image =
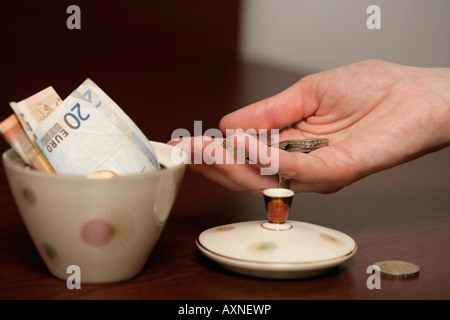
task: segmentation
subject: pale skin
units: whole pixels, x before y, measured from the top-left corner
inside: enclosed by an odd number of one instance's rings
[[[428,153],[450,146],[450,68],[423,68],[406,66],[377,60],[368,60],[310,75],[301,79],[290,87],[276,95],[250,105],[224,116],[220,122],[219,129],[225,133],[226,129],[278,129],[284,127],[279,134],[279,140],[318,138],[329,138],[329,146],[318,149],[308,154],[279,151],[278,174],[291,179],[291,189],[295,192],[307,192],[328,193],[335,192],[370,174],[410,161]],[[261,175],[259,168],[262,164],[256,159],[257,164],[192,164],[190,168],[235,191],[248,191],[260,195],[264,189],[278,186],[278,175]],[[193,152],[202,152],[211,141],[205,141],[201,146],[191,144]],[[246,149],[244,145],[237,144],[238,148]],[[173,146],[180,141],[169,141]]]

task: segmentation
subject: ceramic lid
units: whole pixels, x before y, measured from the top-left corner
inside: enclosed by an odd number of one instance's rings
[[[308,223],[297,221],[288,221],[283,224],[275,224],[264,221],[251,221],[231,224],[204,230],[197,239],[197,244],[203,253],[226,259],[244,262],[266,264],[321,264],[341,260],[345,260],[355,253],[357,247],[355,241],[347,235],[339,231]]]

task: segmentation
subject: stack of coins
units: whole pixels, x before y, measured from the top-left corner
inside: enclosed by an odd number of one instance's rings
[[[291,152],[299,152],[308,153],[319,148],[323,147],[328,146],[328,139],[307,139],[305,140],[289,140],[274,144],[273,144],[269,146],[276,147],[277,147],[283,150]]]
[[[283,141],[278,143],[268,143],[268,146],[273,147],[277,147],[282,150],[290,152],[299,152],[308,153],[322,147],[328,146],[329,139],[325,138],[316,138],[312,139],[290,140]],[[236,155],[235,156],[250,160],[248,156],[230,145],[229,140],[232,138],[227,138],[223,143],[223,147]],[[290,187],[290,180],[279,175],[279,187],[289,189]]]

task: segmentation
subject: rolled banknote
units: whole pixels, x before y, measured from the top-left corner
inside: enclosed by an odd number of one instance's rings
[[[159,164],[155,153],[147,138],[115,102],[110,98],[90,79],[87,79],[61,103],[42,119],[36,120],[36,111],[30,112],[23,112],[19,106],[25,105],[20,103],[12,105],[23,126],[27,126],[28,133],[32,132],[32,142],[40,152],[45,157],[56,173],[91,176],[98,172],[109,172],[113,175],[120,175],[142,173],[159,169]]]
[[[4,138],[20,157],[30,166],[36,170],[51,173],[54,171],[37,149],[33,145],[24,131],[15,113],[7,118],[0,123],[0,131]]]

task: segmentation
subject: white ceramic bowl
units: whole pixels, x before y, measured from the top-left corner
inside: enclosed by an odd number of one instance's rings
[[[68,272],[68,266],[79,266],[81,283],[107,283],[127,280],[139,274],[147,261],[163,229],[176,197],[185,171],[185,164],[172,162],[172,153],[179,150],[167,144],[151,142],[159,161],[165,168],[158,171],[138,175],[122,176],[109,179],[90,179],[83,177],[51,174],[39,172],[28,168],[12,149],[7,150],[2,157],[7,178],[18,209],[29,233],[36,247],[49,270],[55,277],[65,280],[72,274]]]

